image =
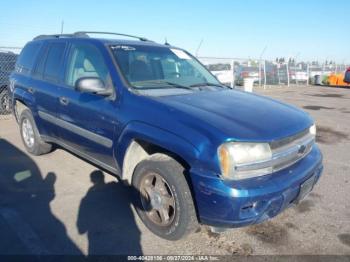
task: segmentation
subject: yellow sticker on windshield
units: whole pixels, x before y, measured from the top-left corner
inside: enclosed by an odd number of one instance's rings
[[[192,58],[183,51],[178,49],[170,49],[178,58],[183,59],[190,59]]]

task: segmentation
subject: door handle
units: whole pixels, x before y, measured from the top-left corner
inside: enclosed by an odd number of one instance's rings
[[[61,97],[59,98],[60,104],[64,105],[68,105],[69,104],[69,100],[65,97]]]
[[[29,86],[28,91],[29,93],[34,94],[35,91],[34,88],[30,87]]]

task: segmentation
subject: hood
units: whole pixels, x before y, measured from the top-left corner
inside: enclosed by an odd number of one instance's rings
[[[249,141],[272,141],[287,137],[302,131],[312,125],[313,121],[308,114],[301,110],[269,98],[253,94],[235,90],[213,92],[205,91],[182,95],[158,97],[159,101],[176,110],[183,112],[177,121],[190,122],[193,126],[196,120],[202,121],[217,132],[223,133],[226,140]]]

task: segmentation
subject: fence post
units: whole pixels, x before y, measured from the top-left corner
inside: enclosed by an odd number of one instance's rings
[[[259,87],[261,87],[261,58],[259,61]]]
[[[235,85],[235,77],[234,64],[234,60],[231,60],[231,72],[232,76],[231,87],[233,89]]]
[[[325,71],[325,62],[323,62],[322,71],[322,79]]]
[[[264,60],[264,89],[266,89],[266,80],[267,82],[266,77],[266,60]]]
[[[289,67],[287,62],[286,64],[287,78],[287,85],[289,88],[290,84],[290,79],[289,76],[290,78],[289,73]]]

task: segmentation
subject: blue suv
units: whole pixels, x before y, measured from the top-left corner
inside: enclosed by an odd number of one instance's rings
[[[296,108],[265,97],[230,89],[222,84],[194,57],[184,50],[167,44],[162,45],[141,37],[132,40],[118,40],[90,37],[99,32],[79,32],[72,34],[39,36],[25,46],[20,55],[10,81],[14,113],[19,124],[21,136],[26,149],[30,154],[39,155],[50,152],[54,144],[62,147],[126,182],[136,194],[135,207],[142,221],[153,233],[170,240],[176,240],[197,229],[199,224],[206,224],[216,228],[239,227],[259,223],[278,214],[288,207],[299,202],[312,190],[322,171],[322,155],[315,141],[316,129],[314,122],[308,114]],[[108,33],[113,35],[132,36],[113,33]]]

